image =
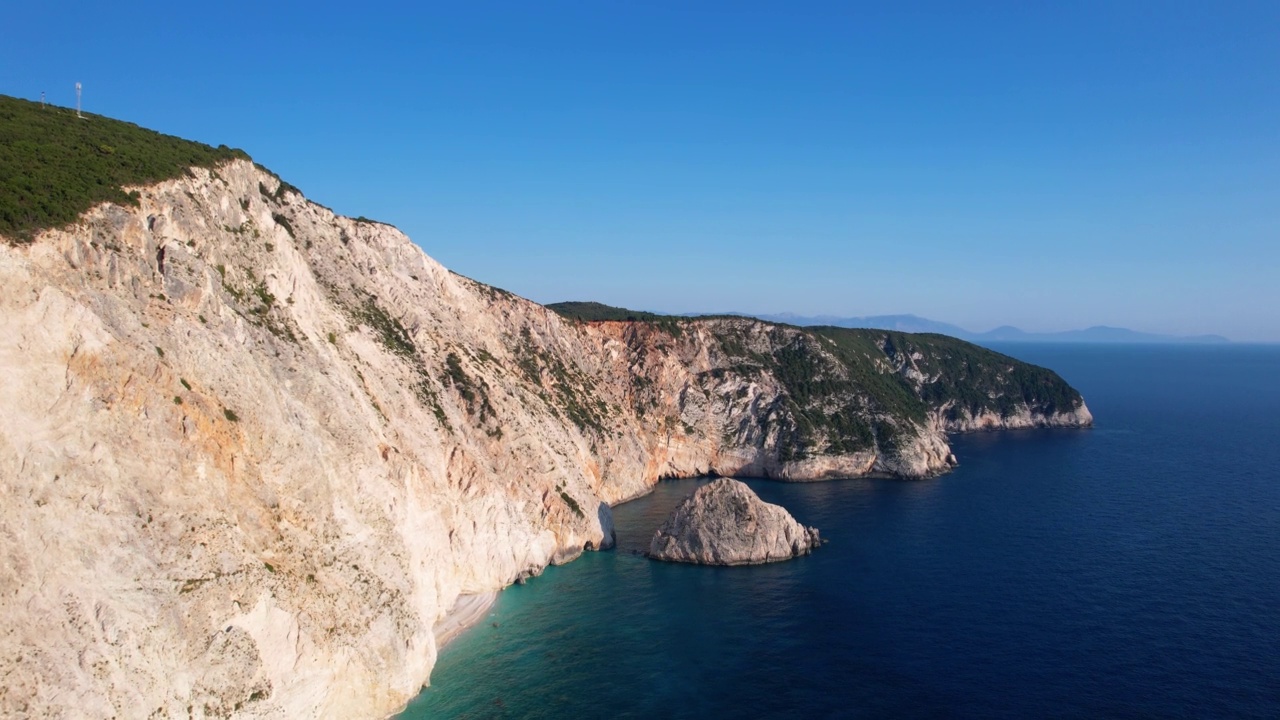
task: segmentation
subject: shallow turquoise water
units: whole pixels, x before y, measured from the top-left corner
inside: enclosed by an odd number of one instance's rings
[[[855,480],[799,485],[749,481],[763,499],[786,506],[800,521],[819,527],[830,542],[811,556],[780,564],[742,568],[710,568],[657,563],[636,555],[674,504],[696,488],[697,481],[665,482],[650,496],[616,508],[619,550],[592,554],[501,593],[488,620],[446,647],[428,688],[403,715],[408,718],[779,717],[1280,717],[1280,477],[1280,348],[1197,348],[1009,346],[1000,350],[1055,369],[1084,392],[1099,421],[1094,430],[1009,432],[955,438],[959,469],[931,481]]]

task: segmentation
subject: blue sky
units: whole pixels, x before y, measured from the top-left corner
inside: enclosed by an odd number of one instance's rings
[[[915,3],[583,2],[256,4],[22,3],[6,9],[6,42],[0,46],[0,93],[73,105],[75,81],[84,83],[86,109],[204,142],[238,146],[335,211],[390,221],[451,269],[537,300],[587,299],[651,310],[861,315],[910,312],[981,331],[1003,323],[1041,331],[1107,324],[1168,333],[1220,333],[1241,341],[1280,339],[1280,2]]]

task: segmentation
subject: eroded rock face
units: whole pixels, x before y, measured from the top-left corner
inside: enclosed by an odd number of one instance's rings
[[[783,507],[763,502],[745,483],[728,478],[720,478],[700,488],[682,502],[654,534],[648,554],[652,558],[665,561],[724,566],[759,564],[781,561],[807,554],[819,544],[819,530],[799,524]]]
[[[948,432],[958,433],[1005,429],[1048,428],[1057,427],[1069,428],[1090,427],[1093,422],[1092,413],[1083,404],[1077,408],[1061,412],[1041,413],[1031,412],[1027,407],[1019,408],[1016,412],[1005,415],[993,412],[975,413],[964,410],[954,413],[955,417],[947,417],[951,405],[946,405],[938,412],[934,414],[933,425]]]
[[[307,200],[249,162],[239,161],[141,189],[137,207],[98,206],[71,227],[42,233],[31,245],[0,244],[0,607],[0,716],[109,716],[379,717],[405,704],[427,681],[437,653],[432,628],[461,595],[490,592],[613,541],[610,504],[646,493],[659,478],[744,473],[799,481],[880,473],[921,478],[949,468],[944,429],[921,417],[873,416],[877,436],[854,447],[824,429],[800,447],[787,389],[771,369],[745,361],[788,351],[815,367],[825,382],[848,381],[828,346],[796,329],[736,318],[692,322],[679,335],[636,323],[573,323],[534,303],[451,273],[391,226],[342,217]]]

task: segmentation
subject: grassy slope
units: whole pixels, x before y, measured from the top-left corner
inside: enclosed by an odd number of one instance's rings
[[[148,184],[179,176],[191,167],[210,167],[234,158],[248,159],[246,153],[223,146],[216,148],[148,130],[133,124],[86,113],[82,120],[71,110],[0,95],[0,235],[19,242],[29,242],[39,230],[71,224],[81,213],[104,201],[128,205],[134,201],[122,190],[122,186]]]

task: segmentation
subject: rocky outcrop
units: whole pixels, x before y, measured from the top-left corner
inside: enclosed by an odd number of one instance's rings
[[[337,216],[246,160],[137,189],[137,205],[95,207],[73,227],[44,232],[28,245],[0,244],[0,595],[0,716],[378,717],[406,703],[427,680],[438,649],[433,629],[461,595],[490,592],[613,541],[610,504],[646,493],[661,477],[748,474],[800,481],[881,473],[920,478],[948,468],[946,437],[926,414],[941,403],[894,383],[892,356],[863,336],[827,336],[742,318],[696,320],[672,328],[646,323],[569,321],[527,300],[448,272],[392,226]]]
[[[744,483],[728,478],[720,478],[698,489],[678,506],[653,536],[648,553],[651,558],[665,561],[728,566],[759,564],[782,561],[807,554],[820,544],[818,529],[801,525],[782,507],[764,502]]]
[[[878,342],[892,368],[928,406],[928,426],[939,433],[959,433],[985,430],[1058,427],[1090,427],[1093,422],[1092,414],[1078,393],[1052,371],[1023,363],[1005,355],[945,336],[881,332]]]
[[[934,427],[949,433],[959,433],[1003,429],[1047,428],[1055,427],[1068,428],[1090,427],[1093,422],[1093,416],[1086,406],[1082,404],[1074,409],[1058,412],[1032,412],[1028,407],[1022,407],[1013,412],[1007,414],[991,411],[975,413],[967,409],[956,409],[953,404],[947,404],[932,414],[931,420]]]

